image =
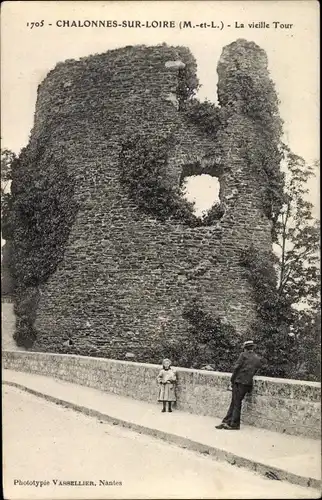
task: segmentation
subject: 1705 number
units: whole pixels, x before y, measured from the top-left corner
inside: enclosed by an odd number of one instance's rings
[[[31,22],[27,22],[27,27],[31,28],[30,29],[41,27],[45,26],[44,25],[44,20],[40,20],[42,21]]]

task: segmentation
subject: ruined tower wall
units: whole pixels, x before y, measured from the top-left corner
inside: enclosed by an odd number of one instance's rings
[[[120,167],[119,155],[125,135],[140,132],[142,137],[152,137],[161,131],[174,134],[177,145],[170,154],[169,179],[176,182],[184,164],[216,153],[216,145],[195,127],[189,125],[178,110],[174,97],[178,84],[180,65],[168,63],[179,60],[194,68],[194,61],[188,50],[164,46],[154,47],[130,47],[83,59],[59,64],[39,87],[34,129],[31,136],[30,148],[36,149],[45,142],[42,163],[45,169],[41,175],[53,176],[55,162],[65,162],[70,181],[74,183],[74,201],[78,208],[64,252],[64,258],[45,284],[41,285],[35,325],[39,333],[34,349],[54,352],[61,351],[64,340],[72,338],[74,344],[69,351],[82,354],[121,357],[128,351],[136,353],[139,359],[144,360],[144,353],[163,328],[170,337],[184,335],[187,326],[182,317],[183,307],[196,296],[201,300],[208,311],[227,320],[242,334],[255,318],[256,310],[251,288],[240,264],[240,252],[252,242],[259,248],[266,249],[271,246],[270,223],[263,214],[259,180],[241,159],[235,137],[228,137],[224,159],[225,167],[220,176],[221,198],[225,201],[226,211],[224,217],[214,226],[193,228],[174,221],[161,222],[142,213],[129,198],[119,180]],[[242,136],[252,125],[242,118],[234,117],[234,134]]]

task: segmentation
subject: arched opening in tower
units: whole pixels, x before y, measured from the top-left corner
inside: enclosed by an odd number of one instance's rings
[[[202,225],[212,225],[224,215],[224,208],[221,202],[223,195],[220,181],[222,174],[222,167],[218,159],[211,157],[204,157],[199,161],[183,165],[181,171],[180,184],[182,196],[189,202],[194,202],[194,215],[202,220]]]
[[[193,175],[185,177],[181,187],[184,198],[188,201],[194,203],[194,214],[198,217],[203,218],[214,205],[220,205],[220,200],[219,196],[220,188],[220,183],[218,178],[207,174],[202,174],[198,175]]]

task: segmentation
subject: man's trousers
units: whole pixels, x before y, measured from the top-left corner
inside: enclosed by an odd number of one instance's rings
[[[230,406],[226,415],[224,419],[223,418],[223,423],[225,423],[232,427],[236,428],[240,428],[240,422],[242,402],[244,398],[247,393],[251,392],[252,389],[252,385],[245,385],[240,383],[234,382],[232,389],[232,397]]]

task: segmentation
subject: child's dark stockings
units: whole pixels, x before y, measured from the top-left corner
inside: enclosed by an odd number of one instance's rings
[[[166,412],[166,404],[167,402],[165,401],[163,401],[163,407],[162,412]],[[168,408],[168,412],[172,412],[171,403],[172,402],[168,402]]]

